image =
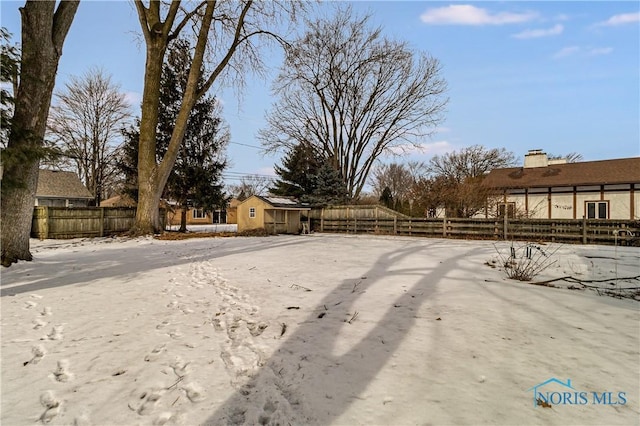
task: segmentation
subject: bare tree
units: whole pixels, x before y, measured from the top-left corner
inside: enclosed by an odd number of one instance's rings
[[[463,217],[471,217],[486,208],[486,204],[490,194],[488,189],[482,186],[482,182],[486,174],[495,168],[512,167],[515,163],[515,155],[503,148],[499,149],[487,149],[479,145],[474,145],[454,152],[433,156],[428,166],[430,176],[432,180],[429,185],[432,198],[440,201],[440,207],[445,207],[448,216]]]
[[[235,84],[240,86],[243,81],[236,79],[249,69],[260,72],[262,68],[259,41],[280,40],[273,29],[285,19],[292,17],[300,4],[284,1],[225,0],[188,2],[174,1],[170,2],[134,0],[146,46],[146,58],[139,147],[138,172],[139,193],[136,220],[132,234],[146,234],[161,230],[158,211],[158,204],[163,190],[176,159],[185,134],[187,122],[194,104],[217,82],[236,76]],[[156,161],[156,136],[162,67],[169,42],[191,31],[196,44],[191,53],[189,74],[167,152],[160,161]],[[203,76],[203,64],[207,60],[212,71]]]
[[[15,95],[14,113],[8,143],[2,157],[3,176],[2,189],[1,229],[0,233],[2,242],[1,259],[2,265],[8,266],[19,260],[31,260],[32,256],[29,250],[29,240],[40,159],[42,152],[47,117],[52,97],[59,60],[62,54],[62,48],[80,1],[27,1],[24,7],[20,8],[22,20],[22,36],[19,83]]]
[[[388,187],[394,200],[407,200],[411,198],[412,194],[413,186],[418,179],[426,173],[426,164],[422,162],[412,161],[407,163],[402,163],[380,164],[373,168],[371,183],[373,191],[376,196],[380,197],[385,188]]]
[[[553,160],[564,159],[568,163],[574,163],[583,161],[584,158],[583,155],[577,152],[571,152],[565,155],[560,155],[550,154],[548,155],[548,159]]]
[[[380,155],[402,144],[415,144],[418,138],[430,134],[441,119],[447,99],[443,97],[447,85],[440,75],[440,63],[427,54],[411,50],[407,43],[383,37],[381,28],[370,28],[369,15],[359,19],[348,7],[339,9],[334,17],[307,23],[309,30],[287,50],[286,58],[274,87],[274,93],[280,97],[267,117],[268,127],[260,132],[259,137],[267,149],[272,152],[283,148],[287,150],[300,143],[310,143],[316,146],[326,159],[342,176],[352,198],[357,198],[366,182],[373,164]]]
[[[114,183],[114,178],[118,174],[115,162],[116,147],[121,143],[122,136],[120,129],[125,126],[130,114],[130,107],[118,85],[112,82],[111,77],[100,69],[92,68],[81,76],[72,76],[66,84],[64,89],[55,94],[56,101],[51,108],[48,123],[49,134],[65,156],[71,160],[74,169],[94,197],[95,205],[100,205],[100,201],[106,196],[107,191]]]
[[[258,175],[248,175],[242,177],[239,184],[231,185],[228,187],[228,191],[232,196],[232,197],[242,201],[253,195],[265,195],[269,192],[269,188],[273,185],[275,179],[264,176]]]

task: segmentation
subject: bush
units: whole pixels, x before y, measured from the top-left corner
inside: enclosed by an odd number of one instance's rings
[[[238,236],[253,237],[262,237],[270,235],[265,228],[257,228],[255,229],[251,229],[240,232],[237,233]]]
[[[503,253],[494,245],[499,256],[500,264],[508,278],[521,281],[530,281],[540,273],[552,265],[558,261],[552,259],[553,255],[557,252],[560,246],[552,249],[544,249],[540,244],[528,243],[517,247],[512,243],[510,248],[508,254]]]

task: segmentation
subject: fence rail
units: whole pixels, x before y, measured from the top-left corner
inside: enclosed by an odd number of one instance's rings
[[[357,233],[365,233],[450,238],[485,239],[512,239],[534,241],[544,241],[585,244],[609,244],[640,245],[640,221],[610,220],[518,219],[470,219],[452,218],[436,219],[414,218],[349,218],[329,219],[325,217],[321,219],[311,218],[311,229],[318,232]]]
[[[129,231],[135,222],[136,209],[128,207],[79,207],[73,208],[38,206],[34,208],[32,223],[31,237],[42,239],[62,239],[86,237],[97,237],[123,233]],[[160,209],[160,217],[164,226],[164,209]]]

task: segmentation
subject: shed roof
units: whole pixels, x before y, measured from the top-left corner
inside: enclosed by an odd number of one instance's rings
[[[252,195],[255,197],[269,204],[273,207],[277,209],[305,210],[310,210],[309,205],[303,204],[292,198],[286,197],[272,196],[268,196]],[[243,203],[250,199],[252,197],[247,198]]]
[[[92,199],[93,197],[74,172],[64,171],[59,171],[40,169],[39,171],[36,195],[38,197],[65,198],[88,199]]]
[[[521,167],[497,169],[492,170],[486,177],[483,184],[491,188],[520,188],[589,185],[640,183],[640,157],[550,165],[545,167],[525,168]]]

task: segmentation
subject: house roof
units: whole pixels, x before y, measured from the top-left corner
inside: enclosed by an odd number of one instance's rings
[[[492,170],[485,178],[483,184],[491,188],[520,188],[589,185],[640,183],[640,157],[630,158],[550,165],[545,167],[525,168],[521,167],[497,169]]]
[[[107,199],[100,202],[101,207],[136,207],[136,201],[126,194],[121,195],[117,195]]]
[[[45,198],[65,198],[88,199],[92,199],[93,197],[74,172],[40,169],[39,173],[36,193],[36,197]]]
[[[255,197],[269,204],[277,209],[305,210],[310,210],[310,207],[307,205],[299,203],[298,201],[292,198],[273,196],[266,196],[252,195]],[[243,203],[250,199],[252,197],[247,198]]]

